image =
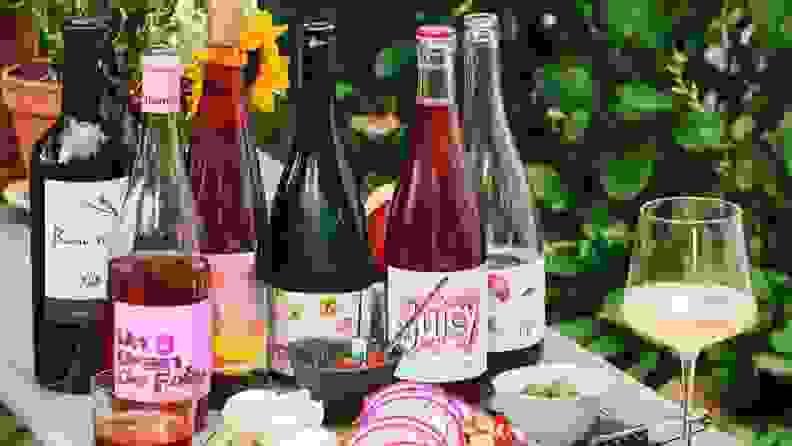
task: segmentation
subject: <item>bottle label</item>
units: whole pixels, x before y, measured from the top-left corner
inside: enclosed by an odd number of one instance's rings
[[[179,401],[190,399],[200,399],[209,394],[211,371],[211,305],[208,299],[204,302],[185,306],[157,307],[134,305],[118,302],[114,303],[115,330],[114,357],[115,392],[117,397],[144,402]]]
[[[412,325],[404,334],[400,343],[406,354],[401,360],[396,373],[396,378],[423,382],[442,382],[459,381],[479,377],[486,369],[486,356],[488,345],[488,333],[485,327],[481,327],[482,315],[488,315],[487,280],[485,271],[482,267],[456,272],[418,272],[388,267],[389,304],[389,335],[394,337],[430,295],[435,286],[444,278],[449,277],[446,285],[438,291]]]
[[[361,292],[321,294],[290,292],[280,289],[274,288],[272,294],[272,331],[270,339],[270,348],[272,359],[272,369],[289,376],[294,376],[294,370],[288,356],[288,342],[310,337],[343,337],[350,338],[356,335],[359,327],[357,325]]]
[[[74,300],[107,300],[107,281],[108,243],[121,208],[122,197],[126,190],[127,178],[101,182],[67,182],[48,180],[44,181],[45,277],[45,294],[51,298]]]
[[[500,352],[531,347],[543,338],[546,321],[545,306],[545,281],[544,260],[540,258],[534,263],[522,264],[514,266],[501,266],[487,259],[490,314],[488,323],[490,351]]]
[[[142,92],[143,96],[141,104],[141,110],[145,113],[173,113],[180,112],[181,106],[181,78],[183,70],[181,65],[145,65],[144,68]]]
[[[241,253],[239,254],[210,255],[202,254],[210,263],[212,272],[210,295],[214,312],[214,331],[213,335],[214,367],[215,372],[229,374],[240,374],[255,370],[267,370],[267,334],[268,308],[266,302],[266,289],[257,288],[255,264],[255,253]]]

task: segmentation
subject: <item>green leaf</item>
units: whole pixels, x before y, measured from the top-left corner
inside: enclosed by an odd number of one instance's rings
[[[577,320],[559,322],[558,327],[559,333],[565,336],[573,338],[584,338],[591,337],[593,334],[594,323],[593,319],[575,319]]]
[[[0,417],[0,444],[4,444],[4,440],[5,440],[12,434],[16,431],[16,420],[14,416],[4,415]]]
[[[591,69],[589,65],[579,65],[566,68],[562,68],[559,64],[551,64],[543,66],[544,80],[544,94],[548,96],[558,98],[561,111],[571,113],[578,109],[591,109],[593,93],[593,85],[591,75]],[[591,118],[581,114],[578,119],[583,122]]]
[[[355,90],[350,82],[342,81],[336,81],[336,98],[342,99],[349,96],[353,94]]]
[[[724,133],[724,125],[720,113],[716,112],[689,112],[686,116],[686,121],[682,128],[676,128],[672,131],[675,143],[689,148],[693,148],[701,146],[720,146]]]
[[[774,351],[781,353],[792,354],[792,321],[787,321],[785,328],[782,330],[777,330],[771,333],[769,337],[769,344]]]
[[[585,17],[592,17],[593,13],[593,6],[591,0],[576,0],[576,6],[579,13]]]
[[[586,271],[586,264],[582,262],[575,256],[547,255],[549,256],[545,256],[545,268],[547,272],[559,274],[574,274]]]
[[[617,159],[607,161],[605,180],[605,189],[609,196],[624,199],[630,199],[641,191],[648,184],[648,180],[654,173],[654,159]]]
[[[589,127],[591,119],[591,113],[587,110],[580,108],[571,113],[571,118],[575,125],[575,129],[586,129]]]
[[[620,46],[624,46],[625,40],[631,37],[638,37],[637,41],[645,47],[654,48],[668,48],[670,43],[670,31],[673,24],[673,19],[659,14],[657,3],[653,0],[624,0],[620,1],[611,1],[607,2],[606,20],[609,37],[612,42]]]
[[[416,63],[417,57],[415,47],[393,47],[389,48],[384,48],[378,56],[377,66],[377,71],[378,75],[385,79],[397,77],[403,66]]]
[[[653,87],[644,83],[637,83],[632,83],[623,85],[619,97],[619,101],[616,107],[618,111],[628,111],[651,112],[671,111],[673,108],[673,97],[661,94]]]
[[[618,336],[602,336],[593,340],[588,347],[589,350],[596,353],[607,354],[615,354],[622,353],[625,348],[623,338]]]
[[[643,370],[648,371],[654,370],[657,366],[659,359],[659,353],[655,351],[642,351],[640,354],[640,358],[638,366],[640,368]]]

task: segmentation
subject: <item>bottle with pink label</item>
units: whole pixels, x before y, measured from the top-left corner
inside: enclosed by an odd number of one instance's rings
[[[385,262],[388,267],[388,295],[389,335],[397,333],[429,296],[433,288],[444,278],[448,278],[446,285],[437,293],[400,342],[405,353],[396,372],[396,377],[405,380],[437,384],[473,403],[478,403],[482,396],[481,377],[487,368],[488,333],[485,324],[488,313],[487,280],[482,249],[480,219],[477,194],[472,184],[464,156],[454,91],[454,30],[446,26],[422,26],[417,30],[418,86],[415,120],[410,132],[410,155],[402,166],[399,184],[390,206],[385,239]]]
[[[199,431],[206,427],[212,362],[211,334],[213,315],[209,297],[210,264],[205,258],[194,255],[196,231],[193,225],[193,198],[179,147],[179,133],[176,114],[180,112],[179,84],[182,68],[174,49],[148,49],[143,56],[144,128],[138,153],[116,226],[109,238],[112,259],[109,266],[110,284],[109,292],[113,307],[112,365],[116,382],[114,393],[118,398],[145,403],[192,400],[195,404],[195,429]]]
[[[534,364],[540,359],[545,326],[545,273],[535,209],[525,167],[516,149],[506,116],[501,91],[498,26],[497,16],[489,13],[465,15],[464,56],[465,65],[464,124],[466,153],[473,166],[474,182],[480,184],[479,192],[489,294],[489,313],[483,329],[489,331],[488,377],[492,377],[507,370]]]

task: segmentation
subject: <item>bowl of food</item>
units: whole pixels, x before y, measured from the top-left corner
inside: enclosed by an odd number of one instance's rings
[[[311,398],[324,403],[326,415],[334,415],[333,423],[326,417],[325,421],[334,424],[354,420],[359,414],[363,398],[370,393],[395,381],[394,374],[399,361],[399,353],[389,354],[367,351],[366,343],[362,339],[353,338],[314,337],[289,342],[289,356],[295,375],[297,385],[310,391]]]
[[[493,382],[495,392],[489,403],[490,408],[510,418],[513,425],[544,446],[567,446],[585,438],[597,421],[600,409],[600,397],[608,388],[609,379],[602,369],[580,368],[574,364],[558,363],[548,363],[511,370],[496,376]]]

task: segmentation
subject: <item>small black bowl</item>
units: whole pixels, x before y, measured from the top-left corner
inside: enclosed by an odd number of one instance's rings
[[[289,343],[289,358],[294,369],[297,386],[310,390],[312,399],[323,403],[325,410],[325,425],[347,425],[358,417],[365,397],[385,386],[395,383],[394,374],[399,362],[400,355],[394,354],[388,356],[381,367],[371,368],[367,367],[357,368],[336,368],[334,361],[338,355],[352,351],[352,340],[340,338],[308,338]]]

